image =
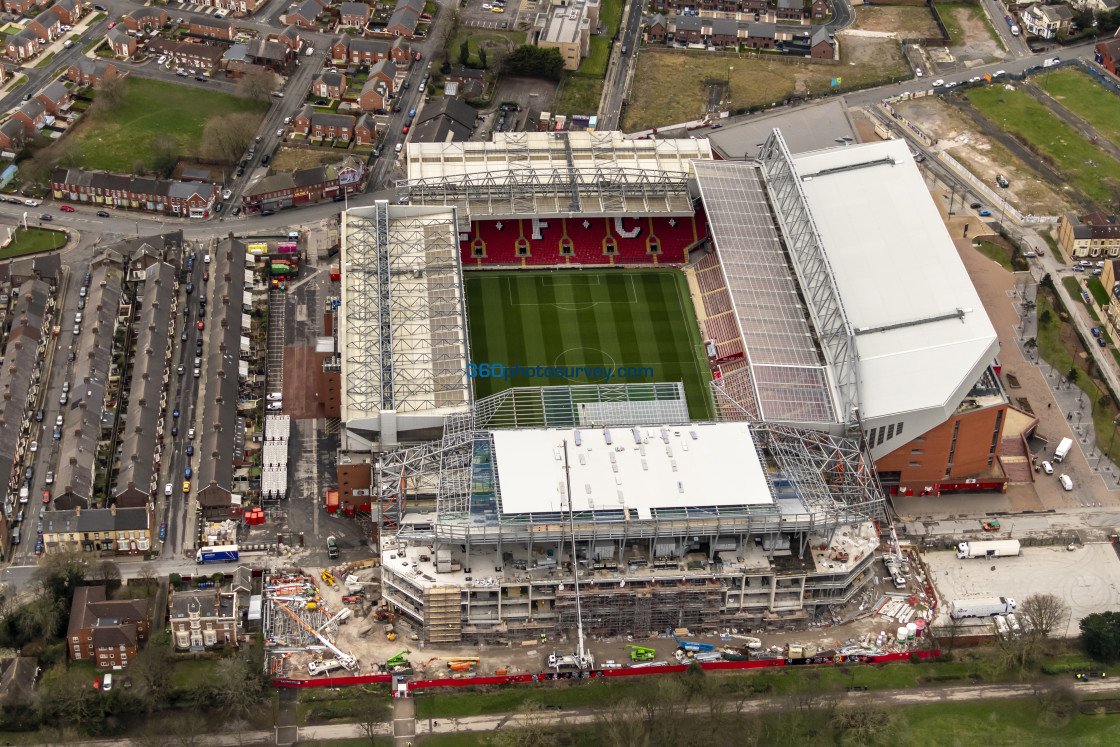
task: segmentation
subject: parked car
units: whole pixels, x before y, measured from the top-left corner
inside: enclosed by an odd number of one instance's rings
[[[232,193],[230,189],[225,189],[222,193],[222,199],[228,200],[232,195]]]
[[[237,216],[241,213],[242,209],[240,206],[233,208],[232,214],[233,216]]]
[[[190,485],[189,481],[184,481],[182,484],[182,491],[184,494],[189,493],[190,489]]]
[[[186,288],[186,293],[189,295],[193,293],[193,283],[187,283]]]
[[[43,214],[39,217],[42,221],[49,222],[53,221],[53,217],[49,214]]]
[[[262,157],[261,161],[262,165],[266,165],[270,162],[271,158],[271,154],[266,154]]]
[[[171,496],[173,491],[173,486],[170,482],[165,485],[164,490],[165,496]]]
[[[159,540],[163,542],[166,538],[166,521],[161,522],[159,533]]]
[[[991,211],[987,209],[982,209],[978,211],[978,215],[982,217],[990,217],[991,215]]]
[[[99,217],[107,218],[110,217],[110,213],[106,211],[102,210],[97,212],[96,215]]]
[[[64,204],[60,206],[60,211],[65,212],[75,212],[75,208],[69,205]]]
[[[53,471],[47,471],[45,478],[45,485],[49,485],[53,484],[54,480],[54,475]]]

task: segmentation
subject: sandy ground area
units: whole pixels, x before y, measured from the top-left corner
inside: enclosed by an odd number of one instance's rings
[[[994,62],[1005,58],[1007,53],[992,36],[982,14],[974,15],[969,8],[956,7],[948,9],[949,16],[963,31],[963,45],[950,47],[949,51],[957,62],[962,63],[967,67]]]
[[[939,37],[940,32],[930,11],[924,6],[870,6],[856,5],[855,10],[856,20],[851,28],[858,30],[897,33],[906,38],[921,37]]]
[[[996,174],[1004,174],[1012,185],[1001,192],[1021,212],[1039,215],[1059,215],[1073,208],[1060,193],[1041,180],[1035,172],[1003,146],[973,128],[970,120],[955,108],[934,95],[895,104],[896,109],[910,121],[939,141],[938,147],[951,155],[985,183],[994,186]],[[999,206],[988,206],[995,213]]]

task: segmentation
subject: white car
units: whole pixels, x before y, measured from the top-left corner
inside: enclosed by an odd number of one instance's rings
[[[491,5],[487,3],[483,3],[480,7],[484,10],[489,10],[491,9]]]
[[[167,483],[164,488],[164,496],[171,496],[173,492],[173,488],[172,483]]]
[[[167,55],[161,55],[157,60],[157,64],[159,65],[163,65],[167,60]]]
[[[292,118],[291,116],[284,118],[284,124],[290,124],[292,120]]]
[[[983,79],[982,78],[978,76],[976,76],[969,79],[970,84],[971,83],[975,83],[979,82]]]
[[[34,453],[38,451],[38,442],[33,440],[30,444],[29,449],[31,453]]]
[[[992,77],[1000,77],[1006,75],[1006,71],[1004,70],[999,70],[999,71],[994,72]]]
[[[284,137],[284,129],[281,128],[276,130],[276,136],[280,138]]]
[[[937,87],[945,85],[945,83],[944,79],[938,79],[934,81],[932,85],[935,87]]]
[[[1043,461],[1041,464],[1042,470],[1048,475],[1052,475],[1054,471],[1052,465],[1049,461]]]
[[[923,77],[923,73],[921,68],[919,67],[915,69],[916,76],[920,78]]]
[[[35,207],[39,206],[40,202],[30,199],[28,199],[24,201],[25,206]]]
[[[283,407],[282,402],[272,402],[267,405],[267,410],[281,410]]]
[[[232,194],[231,190],[227,189],[225,189],[222,193],[222,199],[228,200],[230,198]]]

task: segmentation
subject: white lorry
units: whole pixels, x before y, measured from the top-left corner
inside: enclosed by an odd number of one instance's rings
[[[987,617],[1012,613],[1016,610],[1016,603],[1014,599],[998,597],[984,598],[962,599],[953,601],[950,614],[955,619],[971,617]]]
[[[962,559],[969,558],[983,558],[1014,557],[1020,555],[1020,541],[1012,540],[991,540],[964,542],[958,543],[957,557]]]
[[[309,674],[313,676],[327,673],[334,670],[343,668],[343,664],[335,659],[318,661],[312,661],[308,663],[308,668]]]
[[[1062,462],[1069,452],[1073,444],[1073,440],[1070,438],[1063,438],[1055,450],[1052,462]]]

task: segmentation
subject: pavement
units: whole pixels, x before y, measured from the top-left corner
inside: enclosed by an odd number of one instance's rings
[[[878,706],[891,705],[899,707],[977,701],[995,701],[1035,697],[1040,688],[1054,688],[1068,684],[1081,697],[1110,695],[1120,692],[1120,681],[1106,678],[1077,681],[1070,675],[1067,680],[1052,679],[1039,683],[1012,683],[951,687],[929,687],[842,693],[838,694],[840,706],[871,702]],[[396,721],[381,725],[380,734],[393,735],[395,747],[407,747],[408,743],[428,734],[455,734],[467,732],[492,732],[517,728],[527,716],[519,714],[494,714],[416,722],[416,739],[411,740],[394,730]],[[292,744],[289,729],[280,741],[276,730],[237,733],[207,736],[206,743],[212,747],[232,747],[255,744]],[[543,710],[532,715],[533,725],[539,725],[541,721],[558,726],[592,726],[602,717],[600,709],[576,709],[572,710]],[[362,739],[367,737],[358,724],[333,724],[320,726],[298,727],[297,742]],[[770,713],[787,706],[782,697],[752,697],[741,704],[733,703],[737,712],[750,715]],[[121,743],[118,739],[72,742],[71,747],[112,747]],[[709,713],[708,704],[689,705],[685,710],[689,713],[701,716]]]

